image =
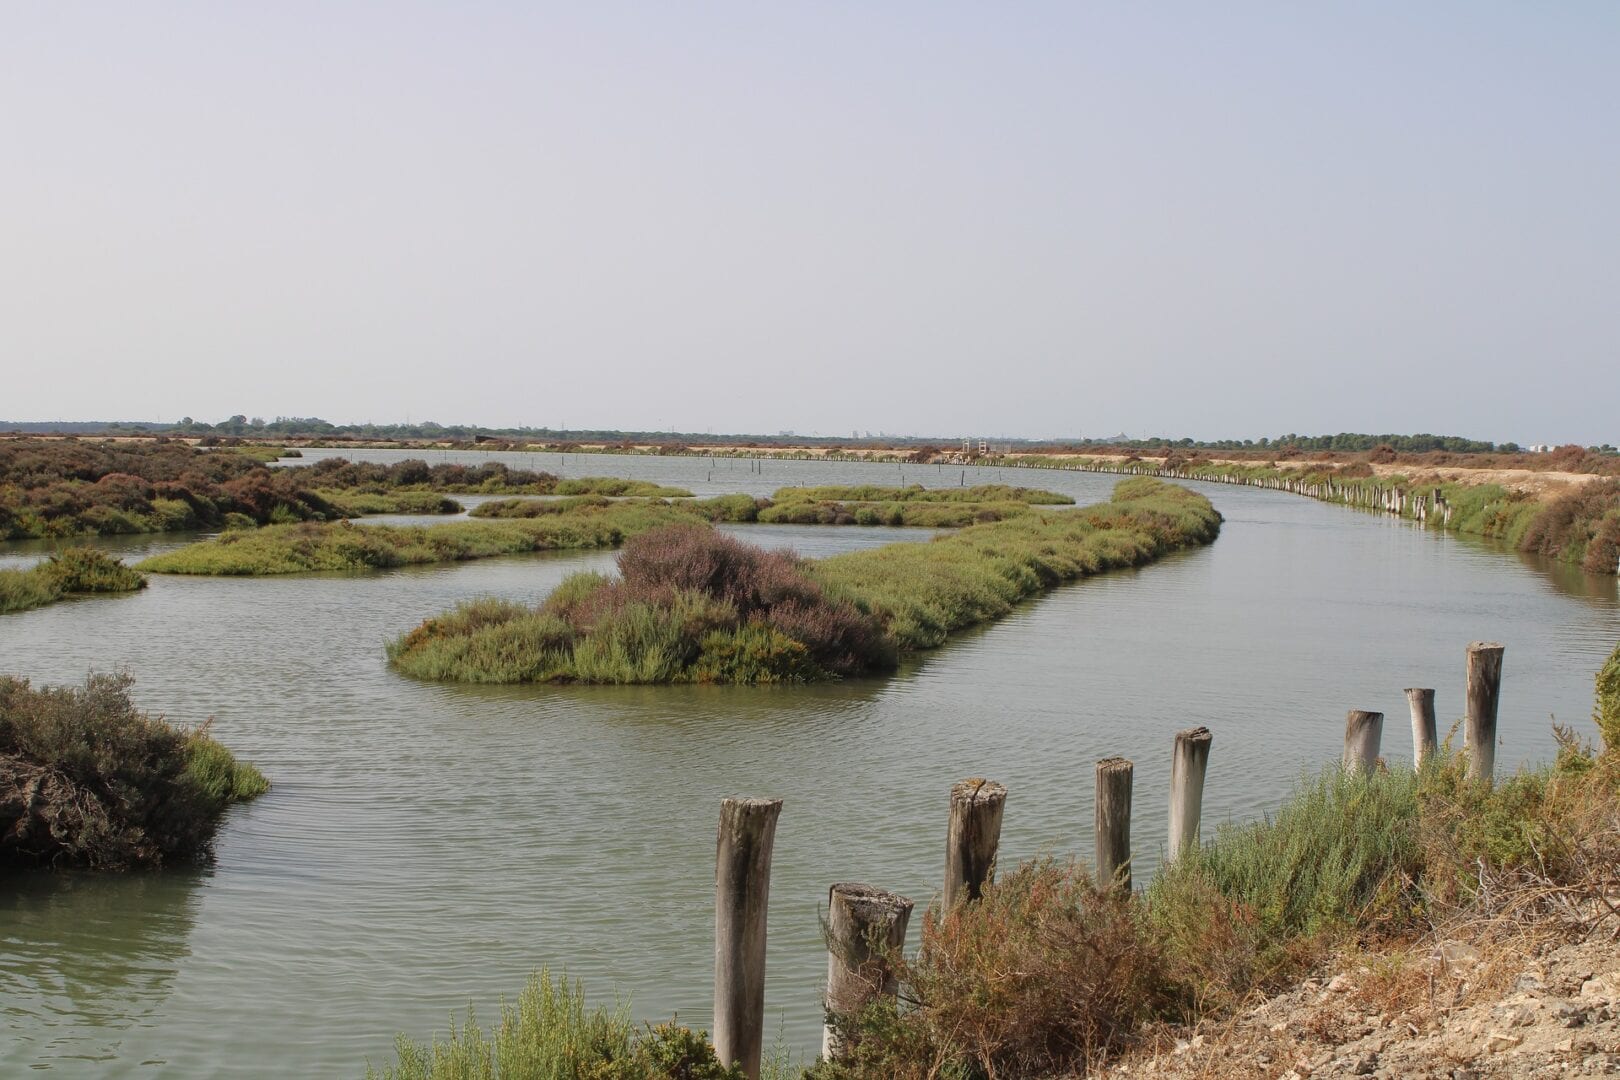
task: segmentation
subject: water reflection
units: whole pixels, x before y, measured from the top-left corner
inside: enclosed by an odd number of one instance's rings
[[[120,876],[72,872],[26,871],[8,876],[0,893],[0,923],[5,926],[0,948],[0,1011],[12,1047],[3,1060],[115,1060],[120,1039],[131,1029],[158,1024],[181,967],[190,954],[190,940],[197,921],[204,870],[173,870]]]

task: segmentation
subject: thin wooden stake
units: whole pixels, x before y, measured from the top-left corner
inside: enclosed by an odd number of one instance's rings
[[[1198,846],[1202,798],[1212,738],[1211,732],[1204,726],[1178,732],[1175,738],[1172,764],[1169,818],[1168,859],[1173,862],[1181,852]]]
[[[1437,749],[1437,732],[1434,700],[1436,691],[1431,688],[1408,688],[1404,691],[1408,699],[1412,724],[1415,768],[1421,769],[1424,763]]]
[[[726,798],[722,803],[717,839],[716,879],[714,1043],[719,1059],[727,1065],[739,1063],[750,1080],[759,1080],[763,1040],[767,914],[774,831],[783,801],[769,798]]]
[[[1492,781],[1496,748],[1499,697],[1505,647],[1499,643],[1475,642],[1467,646],[1466,731],[1465,739],[1469,752],[1468,777]]]
[[[1343,766],[1346,771],[1372,773],[1378,760],[1384,713],[1359,710],[1350,710],[1347,717],[1344,741]]]
[[[1097,881],[1099,885],[1119,887],[1128,892],[1131,886],[1130,821],[1134,763],[1120,757],[1112,757],[1096,762],[1095,832]]]
[[[897,980],[889,958],[903,946],[913,902],[904,896],[858,883],[839,883],[830,887],[826,932],[829,955],[825,1008],[829,1016],[855,1017],[870,1002],[880,996],[894,997],[897,992]],[[831,1060],[839,1055],[841,1047],[831,1022],[824,1026],[822,1055]]]
[[[1000,783],[979,778],[972,778],[955,784],[951,789],[946,870],[943,903],[947,912],[959,899],[978,900],[984,886],[992,878],[1007,791]]]

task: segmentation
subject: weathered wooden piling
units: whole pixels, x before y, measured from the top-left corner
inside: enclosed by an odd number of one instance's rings
[[[1347,716],[1344,744],[1343,766],[1346,771],[1368,773],[1375,769],[1378,758],[1384,713],[1350,709]]]
[[[825,1006],[827,1013],[853,1017],[878,996],[893,997],[897,991],[897,981],[889,958],[903,946],[913,902],[904,896],[858,883],[839,883],[830,887],[826,932],[829,956]],[[840,1054],[839,1042],[831,1024],[824,1026],[822,1055],[831,1060]]]
[[[1198,846],[1201,815],[1201,803],[1212,740],[1212,733],[1205,726],[1179,731],[1175,737],[1172,766],[1169,814],[1168,859],[1173,862],[1183,851]]]
[[[1096,763],[1095,827],[1096,876],[1099,886],[1115,886],[1129,892],[1131,885],[1130,824],[1134,764],[1122,757],[1109,757]]]
[[[757,1080],[760,1074],[763,1039],[767,915],[774,830],[783,801],[769,798],[726,798],[722,803],[717,839],[715,933],[714,1044],[721,1062],[740,1065],[750,1080]]]
[[[1429,688],[1406,688],[1405,693],[1409,703],[1412,724],[1414,755],[1414,767],[1420,769],[1437,748],[1437,735],[1434,699],[1436,690]]]
[[[1489,781],[1493,778],[1497,733],[1497,724],[1504,645],[1490,642],[1473,642],[1467,648],[1466,727],[1466,742],[1469,752],[1468,774],[1470,778]]]
[[[960,899],[977,900],[992,875],[1007,791],[1002,784],[980,778],[973,778],[956,783],[951,789],[946,868],[943,902],[947,911]]]

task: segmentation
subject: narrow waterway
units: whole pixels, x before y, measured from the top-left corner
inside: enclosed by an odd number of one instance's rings
[[[1093,762],[1116,753],[1135,759],[1138,881],[1155,867],[1164,830],[1170,736],[1199,722],[1214,729],[1205,823],[1275,808],[1295,778],[1338,754],[1346,708],[1385,710],[1387,756],[1410,754],[1402,687],[1435,685],[1443,725],[1462,713],[1463,646],[1477,638],[1506,642],[1502,766],[1551,756],[1550,716],[1590,729],[1592,674],[1620,636],[1615,580],[1591,578],[1399,522],[1265,490],[1197,484],[1227,517],[1214,546],[1062,589],[881,679],[810,687],[505,688],[422,685],[388,671],[381,643],[457,601],[486,593],[536,601],[571,571],[611,567],[610,553],[538,555],[361,575],[244,579],[155,578],[147,591],[0,616],[0,669],[47,683],[81,680],[88,669],[132,671],[141,705],[188,724],[215,717],[215,733],[274,780],[271,794],[229,815],[212,868],[144,875],[10,874],[0,891],[0,1075],[35,1068],[66,1076],[347,1076],[390,1060],[394,1033],[438,1034],[472,1002],[486,1018],[541,965],[581,978],[597,1001],[627,994],[637,1017],[709,1024],[714,840],[718,800],[729,793],[783,796],[770,910],[769,1035],[803,1052],[817,1043],[824,958],[816,915],[831,881],[866,880],[927,901],[941,884],[946,793],[952,781],[976,773],[1009,785],[1002,858],[1089,851]],[[1074,473],[834,463],[505,454],[518,467],[652,479],[708,494],[820,483],[1017,483],[1068,492],[1084,503],[1106,497],[1115,478]],[[730,532],[814,555],[929,535],[909,530],[748,526]],[[170,547],[166,537],[105,541],[130,553]],[[24,563],[41,549],[6,545],[0,563]]]

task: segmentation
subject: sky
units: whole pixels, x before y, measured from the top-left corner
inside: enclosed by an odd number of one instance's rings
[[[679,431],[1241,438],[1292,432],[1434,432],[1527,443],[1620,442],[1620,3],[1095,3],[410,3],[10,3],[0,14],[0,419],[221,419],[230,415]]]

